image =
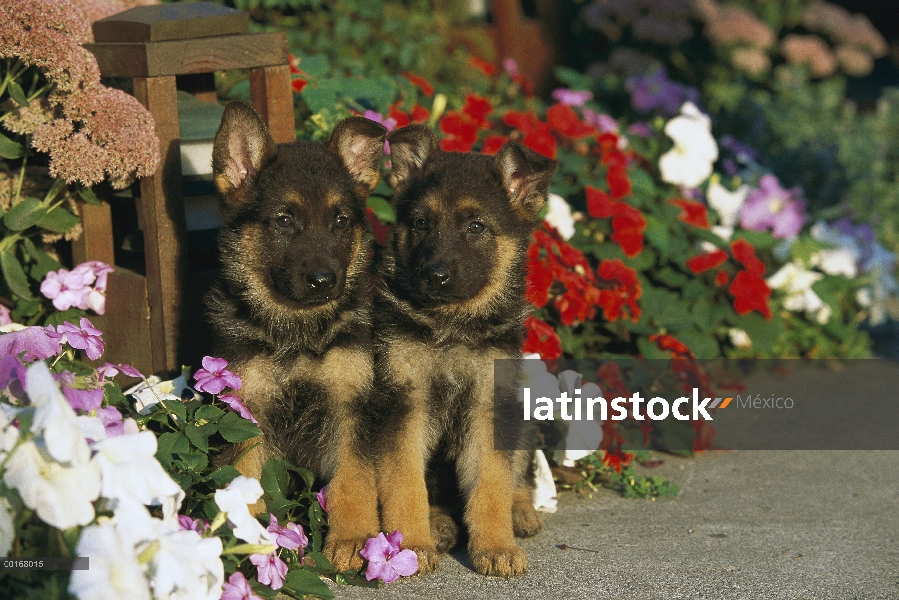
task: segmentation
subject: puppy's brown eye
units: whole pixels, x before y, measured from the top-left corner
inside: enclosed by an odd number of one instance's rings
[[[413,228],[420,230],[428,230],[428,221],[423,218],[418,218],[413,223]]]
[[[474,234],[481,234],[486,230],[486,226],[482,223],[477,221],[474,221],[469,224],[468,231]]]
[[[343,215],[339,215],[335,220],[334,224],[336,228],[341,229],[346,228],[349,223],[349,218]]]
[[[286,228],[290,227],[292,224],[292,218],[288,215],[280,215],[275,218],[275,222],[279,227]]]

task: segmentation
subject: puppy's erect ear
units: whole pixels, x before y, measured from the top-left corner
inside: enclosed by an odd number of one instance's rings
[[[215,138],[213,150],[213,168],[215,185],[224,196],[237,189],[256,176],[262,166],[274,153],[276,147],[266,126],[256,111],[246,103],[235,101],[227,105],[218,131]]]
[[[547,201],[548,189],[557,165],[556,161],[547,158],[513,141],[505,143],[495,157],[495,168],[499,174],[506,192],[513,206],[522,209],[527,216],[535,220],[539,212]]]
[[[429,157],[437,148],[437,141],[433,132],[429,127],[422,125],[411,125],[392,132],[387,136],[391,154],[391,173],[388,181],[395,191],[403,188],[414,174],[422,169]]]
[[[363,188],[366,195],[372,191],[376,186],[380,177],[380,162],[383,155],[384,140],[387,133],[387,129],[378,123],[363,117],[353,116],[345,119],[338,124],[332,133],[329,144],[329,150],[338,155],[356,182]]]

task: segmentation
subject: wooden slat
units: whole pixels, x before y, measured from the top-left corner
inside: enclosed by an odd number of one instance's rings
[[[283,65],[251,69],[249,74],[251,94],[251,102],[268,126],[275,143],[295,142],[296,136],[294,115],[293,94],[290,82],[290,72],[289,65]]]
[[[281,32],[221,36],[209,38],[140,43],[103,43],[85,44],[86,48],[94,54],[104,77],[151,77],[209,72],[222,70],[243,69],[287,64],[289,51],[286,34]]]
[[[91,322],[102,331],[105,345],[105,352],[96,363],[101,364],[106,362],[130,364],[147,376],[159,371],[154,364],[152,346],[146,342],[151,338],[151,311],[149,306],[145,276],[117,266],[115,271],[108,276],[107,291],[107,302],[105,316],[91,316]]]
[[[161,4],[141,6],[96,21],[92,26],[94,39],[99,42],[139,42],[195,38],[245,33],[248,31],[249,16],[245,12],[207,2],[193,3]]]
[[[101,206],[90,205],[79,199],[78,204],[83,230],[81,237],[72,243],[73,258],[75,265],[90,260],[97,260],[110,265],[114,265],[114,247],[112,231],[112,223],[110,205],[104,202]]]
[[[134,95],[153,114],[157,136],[160,141],[161,162],[156,174],[140,180],[142,221],[144,230],[144,245],[147,279],[147,293],[151,309],[150,342],[153,349],[153,374],[177,370],[178,314],[182,284],[186,271],[182,246],[186,237],[186,228],[182,184],[176,88],[175,76],[134,79]]]

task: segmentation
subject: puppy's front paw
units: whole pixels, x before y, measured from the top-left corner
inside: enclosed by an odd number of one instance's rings
[[[435,571],[439,565],[439,560],[436,548],[432,545],[419,546],[415,545],[409,546],[404,544],[402,548],[414,550],[418,559],[418,569],[416,574],[420,575]]]
[[[333,539],[329,536],[323,549],[324,554],[332,564],[338,573],[350,569],[359,569],[363,564],[363,560],[359,552],[363,549],[368,538]]]
[[[470,559],[475,570],[481,574],[505,577],[513,577],[526,573],[528,561],[525,551],[518,545],[496,548],[469,548]]]
[[[447,514],[432,508],[430,518],[430,532],[438,553],[446,553],[455,546],[458,536],[458,527],[454,520]]]
[[[512,519],[514,535],[521,538],[531,537],[539,533],[543,530],[543,522],[540,516],[531,504],[513,504]]]

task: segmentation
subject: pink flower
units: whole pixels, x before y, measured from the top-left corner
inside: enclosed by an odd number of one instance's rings
[[[768,174],[760,178],[759,188],[750,192],[740,211],[740,221],[743,228],[755,231],[763,231],[771,228],[773,238],[790,239],[796,237],[804,224],[806,217],[804,210],[805,202],[797,198],[802,191],[797,188],[787,190],[782,188],[776,176]]]
[[[122,415],[116,407],[112,406],[108,406],[97,409],[96,414],[103,424],[108,438],[115,437],[126,434],[135,434],[139,432],[137,424],[133,418],[123,419]]]
[[[593,92],[582,90],[573,90],[565,88],[558,88],[552,92],[552,98],[564,105],[575,107],[581,107],[587,102],[593,100]]]
[[[0,355],[18,355],[24,351],[23,361],[28,362],[45,359],[58,354],[61,350],[61,341],[53,327],[48,325],[45,329],[34,325],[18,331],[0,334]]]
[[[80,318],[80,328],[68,322],[65,322],[58,326],[54,335],[61,338],[60,343],[67,343],[74,348],[85,351],[90,360],[96,360],[101,356],[105,348],[101,338],[102,332],[94,327],[87,318]]]
[[[412,576],[418,569],[418,561],[416,553],[411,550],[402,550],[400,545],[403,537],[399,531],[395,531],[386,537],[383,532],[374,538],[370,538],[360,552],[361,556],[369,561],[366,573],[366,580],[380,579],[386,583],[390,583],[402,576]]]
[[[315,493],[315,495],[322,509],[326,513],[328,513],[327,502],[327,484],[319,491]]]
[[[221,600],[262,600],[260,597],[253,594],[249,583],[243,574],[239,571],[236,571],[229,577],[228,582],[224,583]]]
[[[275,515],[270,512],[270,523],[267,529],[269,532],[275,535],[275,543],[277,546],[291,550],[295,550],[299,549],[302,555],[302,549],[308,545],[308,540],[304,533],[302,526],[292,523],[287,523],[284,527],[280,526]]]
[[[287,564],[274,553],[265,555],[263,554],[254,554],[250,555],[250,560],[257,568],[258,573],[257,578],[260,583],[270,586],[274,590],[280,589],[287,572]]]
[[[75,374],[66,370],[58,377],[62,384],[62,390],[71,407],[76,410],[81,410],[89,413],[100,408],[103,400],[103,391],[101,388],[93,389],[80,389],[73,387],[75,379]]]
[[[195,389],[212,394],[219,394],[226,386],[236,390],[240,389],[241,385],[241,380],[237,375],[226,369],[228,362],[221,358],[207,356],[202,359],[203,368],[199,370],[194,374],[194,378],[197,384]]]
[[[97,369],[97,372],[104,378],[113,378],[120,372],[129,377],[145,379],[145,376],[132,366],[122,363],[116,365],[108,362]]]
[[[243,418],[251,421],[258,426],[258,421],[252,414],[248,407],[243,403],[237,395],[231,394],[227,394],[225,395],[221,395],[217,398],[223,402],[236,412]],[[197,389],[201,389],[198,384]]]
[[[48,272],[40,287],[41,294],[51,300],[55,308],[61,312],[74,306],[83,310],[87,309],[87,297],[91,290],[89,286],[95,279],[92,272],[86,272],[82,270],[73,270],[61,269],[55,272]]]
[[[210,528],[210,524],[202,519],[194,519],[186,515],[178,515],[179,530],[192,530],[202,535]]]
[[[4,305],[0,304],[0,326],[7,325],[12,323],[11,314],[9,309]]]

